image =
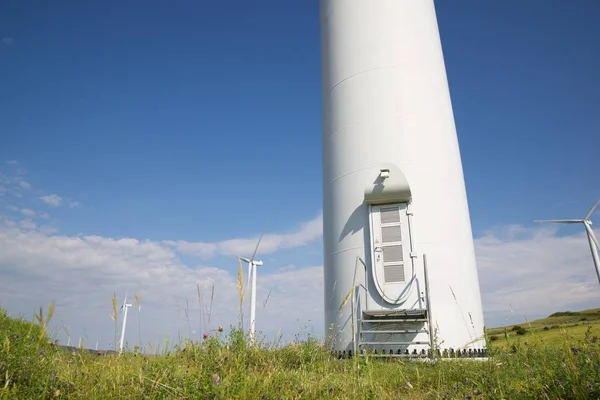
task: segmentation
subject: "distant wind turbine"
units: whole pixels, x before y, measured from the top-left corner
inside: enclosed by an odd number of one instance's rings
[[[263,265],[262,261],[254,260],[263,235],[261,234],[253,254],[250,259],[244,257],[238,256],[238,259],[248,263],[248,284],[250,287],[251,293],[250,316],[250,326],[249,331],[250,341],[254,342],[255,326],[256,295],[256,267]]]
[[[600,246],[598,241],[591,227],[592,225],[591,217],[600,203],[600,197],[594,203],[586,215],[583,219],[570,219],[548,220],[538,220],[534,222],[541,222],[564,223],[569,224],[578,223],[582,223],[586,230],[589,244],[592,255],[597,276],[599,282],[600,284],[600,257],[598,253]]]
[[[121,307],[124,311],[121,336],[119,347],[119,352],[121,353],[123,349],[125,333],[126,326],[127,320],[127,312],[128,308],[132,306],[132,304],[128,304],[127,301],[127,294],[126,294],[122,307]]]

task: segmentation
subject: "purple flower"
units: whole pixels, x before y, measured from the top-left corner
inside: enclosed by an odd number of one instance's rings
[[[203,338],[206,339],[209,337],[209,334],[205,332],[204,334],[203,332]]]
[[[215,373],[212,377],[212,380],[215,385],[219,385],[220,383],[220,377],[216,374]]]
[[[574,348],[571,348],[572,353],[575,355],[577,355],[579,351],[579,349],[572,347]]]

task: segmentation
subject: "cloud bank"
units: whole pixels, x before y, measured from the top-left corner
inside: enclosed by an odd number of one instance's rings
[[[142,312],[131,309],[126,338],[129,343],[157,344],[169,336],[176,342],[182,337],[201,338],[202,332],[222,326],[238,325],[240,314],[240,300],[237,287],[237,271],[232,266],[233,254],[251,256],[259,237],[237,238],[216,242],[193,242],[175,239],[158,241],[85,235],[65,235],[60,233],[44,205],[57,206],[64,202],[60,196],[34,193],[31,185],[23,185],[25,170],[15,161],[5,164],[13,169],[11,173],[0,172],[0,241],[0,304],[14,314],[22,314],[29,319],[33,312],[56,301],[55,332],[61,342],[84,340],[85,345],[92,348],[98,340],[100,348],[111,348],[115,340],[115,328],[110,318],[112,294],[116,293],[119,305],[127,292],[131,301],[136,290],[141,296]],[[597,307],[600,302],[600,292],[583,226],[577,235],[559,235],[558,225],[540,225],[530,227],[515,225],[496,227],[475,240],[475,244],[486,325],[493,326],[546,316],[555,311]],[[257,304],[257,329],[273,340],[280,331],[284,341],[308,333],[323,334],[323,273],[321,265],[268,265],[259,269]],[[264,234],[260,248],[260,255],[292,249],[302,249],[322,239],[322,218],[320,214],[284,232]],[[18,204],[28,196],[35,200],[26,208]],[[243,309],[245,324],[248,316],[248,292]],[[74,207],[79,205],[66,198],[64,204]]]
[[[71,335],[83,335],[93,342],[98,340],[108,347],[113,335],[113,326],[108,316],[111,312],[111,295],[117,292],[119,304],[127,291],[131,299],[136,289],[141,295],[143,310],[139,315],[143,342],[163,340],[168,333],[174,341],[179,335],[200,338],[201,332],[220,324],[226,326],[238,324],[239,316],[239,301],[236,272],[224,269],[216,260],[212,266],[202,264],[186,265],[179,259],[182,253],[206,257],[210,254],[228,254],[253,251],[254,239],[236,239],[215,243],[187,243],[193,251],[181,246],[179,241],[167,242],[144,241],[133,238],[112,238],[97,236],[65,236],[31,222],[24,226],[3,216],[0,225],[0,280],[3,284],[2,306],[30,315],[38,306],[46,306],[53,300],[57,300],[57,318],[71,328]],[[490,326],[501,324],[507,320],[520,320],[547,315],[553,311],[595,306],[600,299],[600,292],[585,235],[559,236],[556,229],[544,226],[531,228],[519,226],[510,226],[491,230],[475,241],[486,323]],[[290,339],[298,333],[323,333],[323,294],[321,266],[296,267],[283,265],[269,271],[261,271],[259,277],[257,327],[272,340],[279,330]],[[316,228],[320,222],[320,215],[288,234],[268,234],[267,251],[302,245],[320,238]],[[127,336],[130,344],[137,341],[137,323],[131,323]],[[211,326],[207,326],[210,294],[214,286],[211,316]],[[138,316],[135,311],[129,314],[135,322]],[[198,251],[202,246],[209,248],[212,252]],[[59,332],[59,337],[66,341],[65,332]],[[247,319],[247,302],[243,312]],[[203,299],[198,298],[198,285]]]

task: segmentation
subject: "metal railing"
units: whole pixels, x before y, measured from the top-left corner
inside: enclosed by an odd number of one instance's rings
[[[433,347],[433,331],[431,323],[432,319],[431,318],[431,305],[429,293],[429,283],[427,265],[427,255],[423,253],[423,266],[424,270],[425,288],[426,303],[427,315],[427,323],[429,331],[430,349],[434,348]]]
[[[351,322],[352,330],[353,354],[357,355],[357,336],[360,337],[360,326],[363,318],[358,319],[358,312],[357,308],[359,296],[359,290],[362,286],[365,292],[365,305],[368,310],[368,300],[369,296],[368,289],[362,283],[356,284],[356,277],[358,264],[359,260],[363,266],[364,272],[364,281],[368,286],[367,273],[367,267],[365,262],[361,258],[357,256],[355,267],[351,299]],[[433,348],[433,333],[430,300],[428,269],[427,260],[427,255],[423,253],[423,269],[425,285],[425,305],[427,312],[427,324],[429,336],[429,342],[430,348]],[[419,307],[422,308],[421,301],[420,288],[418,288]],[[357,328],[355,325],[355,317],[356,319]],[[418,277],[417,280],[417,286],[418,284]]]

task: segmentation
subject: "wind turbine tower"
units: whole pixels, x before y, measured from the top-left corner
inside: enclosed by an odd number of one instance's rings
[[[132,304],[127,303],[127,293],[126,295],[123,304],[121,308],[122,309],[124,310],[121,336],[120,341],[119,348],[119,352],[122,352],[124,344],[125,333],[127,320],[127,316],[128,308],[132,306]]]
[[[567,224],[582,223],[585,228],[595,268],[596,274],[600,284],[600,258],[598,253],[600,246],[592,228],[592,222],[590,219],[593,214],[600,203],[600,197],[594,203],[587,213],[583,219],[569,219],[547,220],[538,220],[534,222],[541,222],[562,223]]]
[[[436,348],[449,355],[485,357],[484,320],[465,183],[436,13],[433,0],[320,0],[322,103],[324,284],[325,332],[328,346],[340,355],[371,353],[380,356],[421,356]],[[434,337],[440,339],[439,346],[434,346]]]
[[[255,259],[256,254],[262,238],[262,234],[259,239],[253,254],[250,259],[244,257],[238,256],[238,259],[248,263],[248,286],[250,286],[251,295],[250,296],[251,301],[250,306],[250,318],[249,337],[251,342],[254,342],[255,330],[255,324],[256,300],[257,282],[256,284],[257,271],[257,266],[261,266],[263,265],[262,261],[256,260]]]

